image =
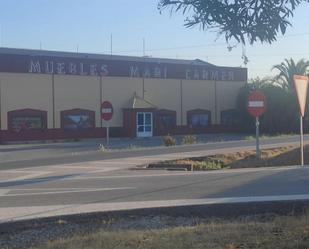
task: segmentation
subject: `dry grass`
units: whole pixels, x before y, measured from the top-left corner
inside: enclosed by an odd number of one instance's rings
[[[234,221],[213,220],[193,227],[182,227],[158,230],[134,231],[135,230],[112,232],[102,231],[92,234],[74,237],[67,240],[61,240],[50,242],[46,245],[39,248],[42,249],[123,249],[131,249],[135,248],[144,249],[202,249],[215,248],[220,249],[271,248],[296,248],[300,249],[305,248],[309,248],[309,215],[305,215],[298,217],[291,217],[287,216],[281,217],[277,217],[266,220],[253,219],[249,217]]]
[[[265,149],[261,151],[261,158],[257,158],[254,151],[246,151],[209,156],[176,160],[172,161],[172,163],[187,164],[192,164],[195,170],[208,170],[226,168],[237,168],[258,167],[279,166],[298,165],[300,159],[299,149],[292,146],[285,146],[287,147],[282,147],[270,149]],[[309,147],[308,144],[305,148],[305,162],[309,162]]]

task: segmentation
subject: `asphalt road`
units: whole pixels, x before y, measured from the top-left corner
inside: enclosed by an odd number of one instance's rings
[[[39,161],[32,165],[26,160],[23,168],[21,163],[7,170],[8,165],[1,165],[0,178],[0,221],[15,220],[33,217],[42,217],[55,214],[65,214],[77,212],[90,212],[96,210],[108,210],[161,205],[168,205],[203,201],[241,201],[251,198],[281,199],[309,198],[309,167],[287,167],[229,170],[206,172],[181,172],[132,170],[135,166],[157,161],[184,157],[205,155],[250,149],[254,149],[254,141],[239,141],[168,148],[157,148],[144,150],[111,152],[100,154],[95,153],[87,158],[54,158],[49,162],[45,161],[47,165],[38,165]],[[297,142],[297,138],[268,140],[263,142],[263,147],[275,147],[279,145],[285,145]]]
[[[81,150],[81,148],[75,148],[74,144],[72,144],[72,148],[67,148],[64,150],[60,147],[54,147],[52,153],[48,153],[44,147],[31,150],[26,148],[11,152],[8,160],[4,157],[0,157],[0,170],[14,169],[40,166],[72,163],[87,162],[102,160],[107,160],[121,158],[128,158],[144,156],[165,155],[165,154],[176,153],[213,150],[220,149],[228,149],[242,147],[248,147],[255,146],[255,140],[242,140],[238,141],[230,141],[211,143],[206,143],[191,145],[186,145],[170,147],[160,146],[150,148],[138,149],[122,149],[102,152],[97,150],[97,146]],[[297,144],[299,140],[299,136],[288,136],[286,137],[272,138],[261,140],[261,145],[268,146],[275,145],[273,146],[282,145]],[[304,139],[307,143],[309,140],[309,135],[305,135]],[[4,153],[9,153],[7,152],[0,152],[0,156]]]
[[[241,170],[205,173],[171,172],[152,171],[124,172],[116,174],[104,174],[100,175],[96,174],[80,175],[67,175],[41,178],[27,181],[1,183],[0,207],[21,207],[57,205],[101,203],[154,201],[168,200],[182,200],[210,198],[220,198],[264,196],[291,195],[300,195],[309,194],[309,168],[293,168],[253,170]]]

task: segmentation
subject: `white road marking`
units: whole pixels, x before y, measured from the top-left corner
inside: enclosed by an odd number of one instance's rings
[[[124,168],[120,167],[115,167],[113,168],[107,168],[99,170],[88,172],[86,172],[92,174],[99,173],[103,173],[107,172],[116,171]]]
[[[43,172],[45,171],[38,171],[35,173],[33,173],[29,174],[30,170],[29,172],[21,172],[19,173],[24,173],[25,175],[18,177],[14,178],[10,178],[10,179],[4,181],[0,181],[0,183],[5,183],[9,182],[18,181],[27,180],[39,177],[43,176],[42,175],[50,174],[53,173],[49,171]],[[32,171],[30,172],[34,172],[36,171]]]
[[[4,196],[11,191],[8,189],[0,189],[0,196]]]
[[[98,188],[78,189],[70,189],[55,191],[43,192],[25,193],[9,194],[10,191],[17,191],[17,189],[7,189],[2,193],[1,191],[0,193],[0,197],[5,197],[24,196],[43,195],[63,194],[72,193],[79,193],[94,192],[107,191],[120,190],[124,190],[137,189],[133,187],[118,187],[116,188]],[[31,189],[35,191],[41,190],[39,189]],[[19,190],[23,191],[21,190],[28,191],[25,189],[19,189]]]
[[[288,166],[284,167],[280,167],[262,168],[254,168],[234,169],[218,170],[210,171],[180,172],[169,172],[164,170],[160,171],[164,173],[150,174],[131,175],[127,175],[95,176],[77,176],[73,178],[66,178],[60,179],[58,180],[65,181],[95,179],[103,179],[132,178],[155,177],[159,177],[182,176],[205,175],[227,174],[242,173],[268,172],[266,171],[283,171],[299,169],[302,170],[309,170],[308,166],[303,167],[297,166]]]

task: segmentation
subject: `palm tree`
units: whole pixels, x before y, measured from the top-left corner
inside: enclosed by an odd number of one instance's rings
[[[261,90],[265,87],[269,86],[274,84],[273,80],[274,82],[273,78],[269,77],[259,78],[261,77],[257,77],[255,78],[249,79],[248,84],[249,85],[251,90]]]
[[[275,78],[275,81],[285,90],[289,92],[290,92],[294,89],[293,84],[294,86],[293,80],[293,76],[296,75],[308,75],[309,71],[309,61],[302,59],[295,63],[293,59],[291,57],[290,59],[286,59],[280,64],[273,66],[272,70],[276,69],[277,71],[278,69],[279,73]]]

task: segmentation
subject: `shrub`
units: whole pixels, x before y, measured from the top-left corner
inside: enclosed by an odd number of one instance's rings
[[[101,151],[106,151],[106,146],[105,148],[104,144],[99,144],[98,150]]]
[[[197,137],[192,135],[187,135],[182,138],[182,142],[180,143],[185,144],[193,144],[197,143]]]
[[[213,170],[218,170],[224,168],[224,164],[222,162],[214,161],[203,161],[201,162],[195,162],[193,165],[193,170],[196,171]]]
[[[169,135],[163,137],[163,142],[165,146],[175,146],[176,144],[176,139]]]

